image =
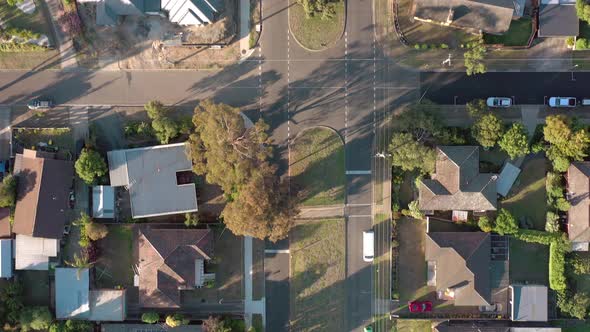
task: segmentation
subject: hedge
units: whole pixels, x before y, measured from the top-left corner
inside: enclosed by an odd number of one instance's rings
[[[525,229],[520,229],[518,233],[512,234],[512,236],[518,239],[526,242],[543,244],[544,245],[549,245],[556,241],[561,239],[561,233],[550,233],[542,231],[537,230]]]
[[[567,287],[565,272],[565,250],[561,241],[555,241],[550,244],[549,259],[549,287],[556,291],[565,291]]]

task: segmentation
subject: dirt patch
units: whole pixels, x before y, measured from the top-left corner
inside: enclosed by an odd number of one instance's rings
[[[78,40],[76,45],[79,50],[78,61],[84,66],[94,68],[103,68],[115,70],[122,69],[167,69],[180,68],[203,69],[220,68],[239,59],[239,46],[231,43],[235,38],[238,24],[237,1],[226,0],[224,9],[217,20],[213,23],[205,26],[180,26],[169,21],[166,17],[154,16],[125,16],[116,26],[96,26],[96,3],[79,3],[79,12],[85,27],[85,38]],[[209,44],[228,45],[221,48],[211,48]]]

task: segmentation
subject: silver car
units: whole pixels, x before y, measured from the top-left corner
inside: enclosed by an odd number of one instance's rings
[[[577,105],[577,101],[575,97],[553,97],[549,98],[549,106],[557,108],[561,107],[568,108],[576,107]]]
[[[28,108],[32,110],[50,109],[53,108],[54,104],[52,100],[50,99],[37,99],[30,101],[27,105]]]
[[[505,107],[509,107],[512,105],[512,101],[510,98],[504,97],[488,97],[486,103],[488,107],[491,107],[496,108],[501,107],[499,108]]]

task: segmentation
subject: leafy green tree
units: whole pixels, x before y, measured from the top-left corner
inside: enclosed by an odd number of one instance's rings
[[[16,202],[17,188],[17,177],[14,176],[10,174],[5,176],[0,187],[0,207],[14,207]]]
[[[494,146],[498,141],[502,135],[502,131],[503,127],[502,122],[494,113],[489,113],[484,115],[477,121],[475,123],[472,128],[472,134],[479,144],[486,148],[490,148]]]
[[[4,308],[5,318],[6,322],[13,324],[17,323],[19,319],[20,314],[24,306],[22,299],[22,295],[23,291],[22,284],[16,280],[8,282],[4,288],[0,292],[0,303],[4,303]]]
[[[154,324],[158,322],[160,319],[160,317],[158,313],[153,311],[149,311],[142,314],[141,318],[142,322],[150,324]]]
[[[166,325],[170,327],[176,327],[184,325],[187,325],[189,322],[189,320],[185,318],[182,314],[171,314],[166,317]]]
[[[526,129],[523,124],[519,123],[514,123],[511,127],[502,137],[498,143],[501,149],[508,153],[511,159],[526,155],[530,152],[528,141],[528,134]]]
[[[480,38],[477,42],[472,43],[469,48],[464,54],[464,63],[466,68],[466,72],[468,76],[485,73],[487,70],[487,68],[483,62],[486,52],[486,48],[483,42],[483,39]]]
[[[434,149],[426,146],[418,142],[408,133],[394,133],[389,147],[389,151],[392,157],[392,165],[408,171],[417,170],[426,173],[430,173],[434,172],[436,159],[436,153]]]
[[[104,238],[108,235],[108,229],[106,225],[94,222],[90,222],[85,225],[85,231],[89,239],[93,241],[97,241]]]
[[[476,99],[471,101],[466,104],[466,108],[469,114],[472,118],[478,118],[488,111],[488,107],[485,100],[483,99]]]
[[[574,160],[579,161],[586,157],[588,148],[590,145],[590,136],[586,130],[582,129],[575,131],[572,128],[572,121],[567,117],[560,115],[554,115],[546,117],[546,123],[543,130],[544,136],[544,140],[550,144],[546,151],[546,155],[553,163],[554,169],[559,172],[565,172],[569,166],[570,161]]]
[[[147,103],[144,107],[146,111],[148,116],[152,121],[152,127],[157,138],[163,144],[167,144],[172,139],[178,136],[180,132],[180,128],[178,123],[173,120],[170,115],[171,112],[169,108],[165,107],[160,101],[155,100]]]
[[[566,212],[571,208],[571,204],[563,197],[560,197],[555,200],[555,208],[561,211]]]
[[[518,232],[518,224],[514,216],[506,209],[502,208],[499,212],[496,218],[494,229],[495,232],[501,235],[509,234],[513,234]]]
[[[573,317],[580,319],[585,319],[587,315],[587,310],[590,305],[590,298],[587,293],[578,291],[573,294],[566,292],[558,292],[558,299],[557,303],[562,313],[565,313]]]
[[[53,320],[52,315],[48,307],[27,307],[22,310],[19,321],[21,327],[21,331],[25,332],[33,330],[45,330],[49,328]]]
[[[590,4],[585,0],[576,0],[576,10],[578,18],[582,20],[590,23]]]
[[[486,216],[481,216],[478,221],[478,225],[481,230],[481,231],[486,232],[488,233],[492,231],[494,227],[493,222]]]
[[[102,156],[97,152],[88,148],[84,148],[81,153],[78,159],[75,163],[75,168],[78,175],[86,184],[91,185],[95,183],[96,179],[101,177],[107,174],[108,170],[107,165]]]
[[[545,231],[553,233],[555,233],[559,232],[559,225],[558,220],[559,222],[559,217],[556,213],[549,211],[548,211],[546,215],[546,218]]]
[[[413,201],[408,204],[408,209],[403,209],[401,213],[412,218],[420,220],[424,219],[425,215],[424,214],[419,208],[419,202],[417,201]]]
[[[219,317],[215,317],[209,316],[209,318],[203,321],[203,332],[230,332],[232,331],[230,327],[226,326],[225,321]]]

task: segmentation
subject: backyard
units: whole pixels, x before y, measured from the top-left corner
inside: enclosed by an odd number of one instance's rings
[[[521,172],[514,185],[506,198],[500,203],[500,207],[508,209],[518,220],[529,219],[536,230],[544,230],[547,209],[546,202],[545,177],[547,170],[547,160],[540,156],[536,156],[530,159],[526,159],[521,168]]]
[[[547,285],[548,281],[549,250],[548,246],[535,243],[528,243],[511,237],[509,240],[510,244],[509,258],[510,283],[525,283]]]
[[[343,33],[346,16],[343,0],[336,2],[331,2],[334,9],[334,13],[333,17],[326,19],[322,17],[322,13],[318,13],[312,17],[307,18],[302,5],[296,3],[290,7],[289,16],[289,26],[294,38],[304,47],[313,50],[320,50],[328,48],[337,42],[341,37]]]
[[[290,290],[291,330],[298,331],[342,331],[345,318],[345,250],[344,219],[325,219],[314,221],[302,221],[291,230],[290,241],[291,260],[290,265],[292,277]]]
[[[312,128],[301,133],[295,140],[291,149],[291,175],[302,204],[307,206],[340,204],[344,203],[345,170],[344,147],[340,135],[328,128]]]
[[[505,46],[523,46],[527,45],[527,44],[532,32],[532,20],[529,18],[520,18],[520,19],[512,21],[508,31],[501,35],[493,35],[484,33],[484,42],[487,44],[501,44]]]
[[[98,288],[113,288],[118,286],[127,287],[133,287],[133,272],[132,267],[134,263],[133,258],[133,225],[108,225],[108,235],[103,239],[98,241],[98,245],[100,249],[100,258],[96,265],[96,282]]]

